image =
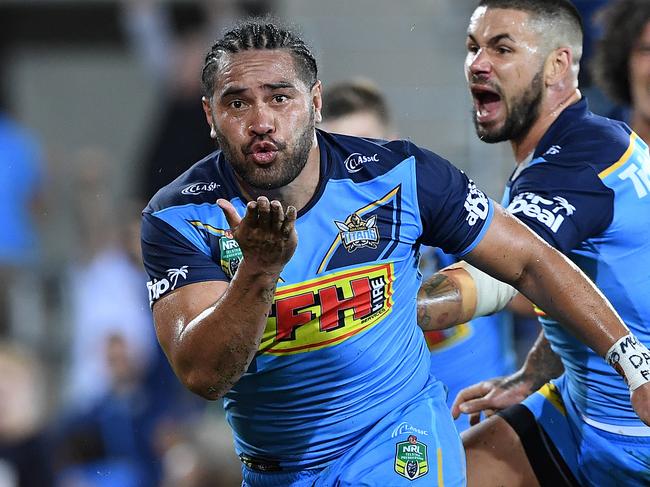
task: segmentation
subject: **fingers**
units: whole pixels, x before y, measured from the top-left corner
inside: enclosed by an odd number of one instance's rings
[[[262,196],[257,198],[257,221],[258,227],[264,230],[269,230],[271,226],[271,205],[268,198]]]
[[[461,412],[466,413],[472,412],[471,410],[467,409],[468,401],[470,402],[475,399],[484,397],[491,389],[491,385],[487,382],[482,382],[468,387],[460,391],[454,401],[451,409],[452,415],[456,420]]]
[[[245,215],[241,218],[234,207],[228,200],[222,199],[217,199],[217,205],[223,210],[228,223],[231,229],[238,227],[242,223],[251,228],[257,228],[281,234],[284,238],[288,238],[294,230],[297,213],[296,208],[292,206],[288,207],[286,213],[278,200],[269,201],[266,196],[259,196],[257,200],[248,202]]]
[[[219,198],[216,203],[223,211],[230,228],[233,229],[237,227],[240,224],[241,220],[236,210],[229,200]]]
[[[275,232],[280,232],[285,218],[284,211],[280,202],[276,200],[272,200],[270,204],[270,221],[271,225],[270,229]]]
[[[294,230],[297,216],[297,209],[293,206],[288,206],[284,220],[281,227],[281,233],[284,238],[288,238]]]

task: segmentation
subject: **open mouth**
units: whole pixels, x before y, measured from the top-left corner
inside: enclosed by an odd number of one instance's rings
[[[476,116],[477,122],[482,123],[489,122],[496,118],[502,105],[502,97],[498,92],[484,85],[474,85],[470,88],[474,103],[474,107],[476,111]]]

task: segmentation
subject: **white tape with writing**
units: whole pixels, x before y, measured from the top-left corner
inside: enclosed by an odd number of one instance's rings
[[[625,379],[630,390],[633,391],[642,385],[650,381],[650,350],[633,335],[629,334],[619,339],[609,350],[605,357],[606,361],[620,373]]]

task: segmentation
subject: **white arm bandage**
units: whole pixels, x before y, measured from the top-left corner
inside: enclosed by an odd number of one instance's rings
[[[606,361],[622,375],[626,381],[630,390],[633,391],[642,385],[650,381],[650,352],[646,346],[642,343],[631,333],[619,339],[608,351],[605,357]]]
[[[472,318],[488,315],[494,313],[503,309],[518,292],[515,288],[494,278],[471,265],[462,261],[462,266],[471,276],[475,284],[477,300],[475,312]]]

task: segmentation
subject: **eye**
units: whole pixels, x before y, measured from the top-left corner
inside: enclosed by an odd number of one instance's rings
[[[244,102],[241,100],[234,100],[229,103],[229,107],[233,108],[238,110],[243,108],[244,106]]]
[[[273,96],[273,101],[277,103],[282,103],[288,100],[289,99],[288,96],[287,96],[283,94],[278,94]]]
[[[477,53],[479,49],[477,45],[475,44],[468,44],[467,47],[468,52],[475,54]]]
[[[507,54],[512,52],[513,51],[509,48],[505,46],[498,46],[497,45],[496,50],[499,54]]]

